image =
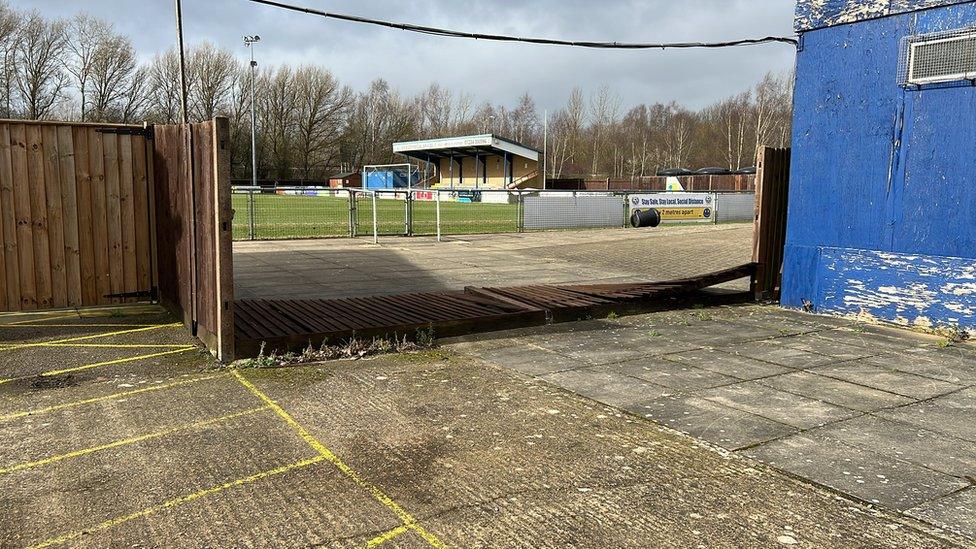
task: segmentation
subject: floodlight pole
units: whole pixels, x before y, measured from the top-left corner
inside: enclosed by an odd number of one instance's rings
[[[256,134],[255,74],[257,63],[254,58],[254,45],[260,41],[260,37],[256,35],[252,36],[244,36],[244,40],[245,46],[249,48],[251,57],[250,62],[250,87],[251,97],[250,101],[251,127],[251,149],[252,171],[252,190],[249,194],[248,208],[249,212],[249,229],[251,238],[253,241],[255,232],[254,223],[254,201],[253,188],[257,188]]]

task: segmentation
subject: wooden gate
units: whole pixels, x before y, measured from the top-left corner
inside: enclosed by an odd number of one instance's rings
[[[232,247],[232,219],[230,175],[229,124],[227,118],[218,118],[213,121],[187,125],[154,126],[153,154],[160,302],[180,316],[189,329],[222,360],[232,360],[234,345]]]
[[[757,264],[752,284],[752,290],[757,300],[779,299],[781,283],[786,234],[791,152],[790,148],[773,148],[765,147],[758,150],[755,201],[755,226],[753,252],[753,262]]]
[[[104,125],[0,120],[0,311],[21,311],[109,304],[150,296],[154,280],[151,195],[148,183],[152,170],[145,131],[141,126]]]

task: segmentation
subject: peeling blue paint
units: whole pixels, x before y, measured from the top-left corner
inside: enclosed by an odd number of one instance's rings
[[[968,3],[973,0],[798,0],[794,25],[796,32],[801,32],[826,27],[852,23],[865,20],[949,5]]]
[[[804,46],[798,54],[789,214],[782,301],[785,306],[831,313],[863,314],[890,321],[939,327],[954,325],[976,330],[976,296],[963,293],[976,264],[976,84],[969,82],[905,89],[898,84],[898,60],[903,37],[976,26],[976,2],[898,1],[859,2],[861,12],[848,11],[855,1],[801,1],[797,12],[822,24],[879,12],[886,16],[803,33]]]

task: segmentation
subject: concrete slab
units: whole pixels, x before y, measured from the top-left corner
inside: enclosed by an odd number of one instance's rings
[[[962,391],[916,404],[895,409],[878,412],[880,416],[945,434],[972,442],[976,442],[976,389],[971,388]]]
[[[806,369],[833,363],[838,359],[800,349],[793,348],[788,345],[788,338],[783,338],[719,347],[719,349],[729,353],[747,357],[795,369]]]
[[[800,434],[771,442],[743,451],[743,454],[869,502],[878,503],[894,509],[906,510],[925,502],[957,491],[968,486],[968,482],[855,446],[844,445],[830,439],[820,439],[804,434]]]
[[[870,415],[864,415],[807,432],[808,436],[833,439],[846,444],[856,446],[882,454],[890,458],[903,460],[935,471],[963,479],[976,477],[976,443],[963,440],[940,433]]]
[[[812,372],[822,375],[917,399],[927,399],[958,390],[962,386],[946,382],[889,369],[866,362],[857,361],[814,368]],[[891,360],[898,361],[897,357]]]
[[[794,371],[788,368],[746,357],[732,354],[714,349],[699,349],[663,356],[668,360],[702,368],[742,380],[752,380]]]
[[[914,403],[916,400],[907,397],[836,379],[815,374],[808,371],[799,371],[773,377],[762,380],[764,384],[780,390],[800,395],[857,411],[866,412]]]
[[[756,381],[750,381],[707,390],[700,392],[702,398],[733,408],[749,412],[788,425],[802,429],[812,428],[855,416],[855,412],[813,399],[778,390]]]
[[[911,509],[907,513],[962,534],[976,540],[976,488],[971,487]]]
[[[675,391],[686,391],[711,388],[738,382],[736,378],[731,377],[704,369],[654,357],[649,357],[601,366],[592,369],[610,374],[620,374],[662,385]]]
[[[662,398],[628,408],[628,410],[690,435],[713,443],[730,450],[738,450],[796,433],[797,429],[781,423],[744,411],[732,408],[695,396],[676,396]]]
[[[624,375],[612,373],[608,373],[597,368],[587,368],[540,376],[540,379],[556,386],[611,406],[626,408],[658,398],[670,392],[669,388]]]

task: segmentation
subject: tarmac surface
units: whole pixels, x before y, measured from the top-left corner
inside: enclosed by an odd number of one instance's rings
[[[586,323],[575,326],[591,333],[573,352],[547,354],[531,368],[519,352],[520,338],[466,344],[424,353],[269,370],[219,368],[168,316],[153,308],[0,315],[0,547],[108,546],[512,547],[743,547],[919,547],[966,546],[966,538],[934,527],[932,521],[873,505],[654,422],[580,389],[569,391],[557,380],[537,378],[559,361],[612,364],[626,355],[604,355],[611,346]],[[660,387],[630,376],[619,380],[622,397]],[[646,331],[646,315],[618,325]],[[514,353],[512,360],[486,355],[484,349]],[[742,367],[718,362],[730,378]],[[717,331],[699,330],[702,339],[724,337]],[[946,415],[949,404],[922,403]],[[563,333],[552,327],[526,339]]]
[[[428,237],[383,237],[377,247],[370,239],[346,239],[234,242],[235,294],[237,298],[325,299],[462,289],[466,286],[510,286],[531,284],[590,283],[617,283],[671,280],[738,266],[751,261],[753,224],[735,224],[661,227],[654,229],[596,229],[445,237],[444,243]],[[747,280],[721,286],[730,289],[748,290]]]

